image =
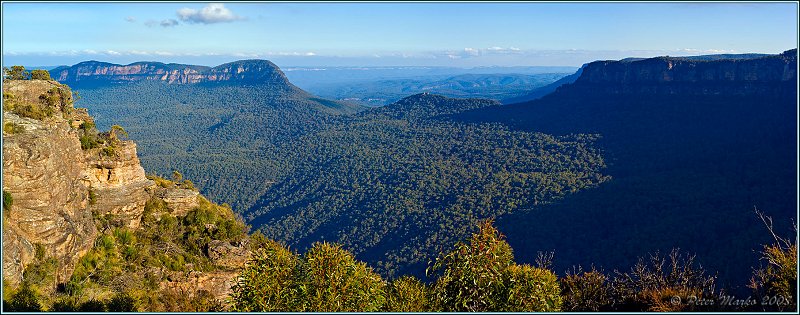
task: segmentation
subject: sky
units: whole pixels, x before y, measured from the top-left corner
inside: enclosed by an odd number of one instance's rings
[[[174,62],[212,66],[240,59],[268,59],[281,66],[442,66],[465,67],[490,66],[579,66],[590,61],[631,57],[674,56],[727,53],[777,53],[797,47],[798,28],[797,3],[777,3],[495,3],[385,3],[112,3],[36,3],[2,2],[2,63],[35,66],[71,65],[88,59],[125,64],[137,61]]]

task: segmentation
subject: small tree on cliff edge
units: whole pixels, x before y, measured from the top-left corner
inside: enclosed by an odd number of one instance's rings
[[[4,79],[11,80],[26,80],[30,78],[31,74],[25,70],[24,66],[17,65],[10,68],[4,67],[3,69]]]
[[[51,80],[51,76],[47,70],[40,70],[36,69],[38,70],[32,70],[30,74],[32,80]]]

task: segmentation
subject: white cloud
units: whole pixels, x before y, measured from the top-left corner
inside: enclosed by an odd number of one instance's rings
[[[497,51],[504,50],[504,48],[495,46],[494,47],[490,47],[486,50],[493,51]]]
[[[136,18],[132,16],[129,16],[125,18],[125,21],[133,23],[136,22]]]
[[[464,48],[464,54],[470,56],[477,56],[481,54],[481,53],[478,49],[470,48]]]
[[[173,19],[167,19],[162,21],[161,20],[160,25],[163,27],[173,27],[179,24],[179,23],[177,20]]]
[[[180,20],[185,22],[192,23],[209,24],[225,22],[231,22],[245,19],[236,15],[230,10],[224,7],[224,4],[218,3],[212,3],[201,9],[181,8],[176,13]]]

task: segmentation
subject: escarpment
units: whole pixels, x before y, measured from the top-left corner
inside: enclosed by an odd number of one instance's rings
[[[149,195],[147,190],[155,184],[147,179],[136,155],[135,144],[130,141],[118,141],[103,148],[88,148],[80,141],[85,127],[94,123],[85,110],[72,108],[72,93],[68,87],[53,81],[28,80],[24,81],[8,81],[4,84],[3,143],[3,190],[13,197],[13,205],[3,213],[7,228],[4,232],[4,254],[9,255],[3,262],[4,277],[13,284],[20,281],[25,267],[32,261],[34,244],[42,244],[49,255],[58,258],[62,266],[58,280],[63,281],[70,275],[72,266],[76,260],[93,246],[97,233],[94,216],[112,214],[120,224],[133,227],[137,226]]]
[[[741,59],[705,59],[701,57],[659,57],[644,59],[631,59],[616,61],[597,61],[590,63],[584,67],[580,76],[573,84],[563,86],[559,89],[575,90],[570,93],[598,93],[640,95],[773,95],[793,94],[796,85],[797,49],[792,49],[781,54]]]
[[[217,206],[204,199],[188,182],[178,183],[146,175],[137,155],[136,143],[124,139],[128,136],[122,127],[114,126],[108,132],[98,132],[87,110],[73,108],[71,88],[55,81],[35,80],[7,80],[3,87],[3,278],[7,285],[16,286],[25,281],[26,268],[36,264],[42,254],[57,261],[54,283],[69,284],[82,267],[79,283],[102,281],[85,274],[85,257],[108,251],[99,247],[110,237],[132,241],[119,235],[139,231],[145,236],[152,232],[142,230],[163,228],[151,222],[166,219],[171,222],[178,222],[183,232],[211,236],[209,245],[198,245],[196,254],[207,258],[196,258],[203,266],[188,264],[166,268],[150,268],[140,272],[153,277],[162,276],[161,287],[199,293],[203,290],[216,299],[222,299],[249,255],[244,225],[239,226],[229,208]],[[201,221],[209,216],[222,217],[214,224]],[[219,241],[223,236],[237,241]],[[160,264],[159,260],[150,260],[149,264]],[[194,213],[194,219],[183,218]],[[173,259],[166,255],[160,259]]]
[[[209,82],[227,82],[290,85],[283,72],[274,64],[266,60],[243,60],[212,67],[178,64],[166,64],[155,62],[139,62],[126,65],[122,65],[93,61],[84,62],[68,67],[59,67],[50,71],[53,77],[59,81],[69,84],[116,83],[143,81],[160,81],[172,84],[191,84]]]

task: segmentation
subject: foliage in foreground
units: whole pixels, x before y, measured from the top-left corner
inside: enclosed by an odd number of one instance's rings
[[[172,271],[193,270],[211,271],[216,268],[204,254],[203,249],[212,239],[235,242],[245,236],[245,231],[229,209],[201,200],[200,206],[183,217],[177,218],[169,215],[164,203],[154,199],[149,202],[141,231],[108,227],[98,238],[95,248],[82,258],[69,281],[62,285],[55,285],[58,262],[45,254],[44,246],[36,246],[36,260],[25,271],[23,284],[16,288],[5,287],[4,308],[10,311],[209,311],[228,310],[254,312],[289,311],[347,312],[379,311],[400,312],[463,311],[479,312],[634,311],[789,311],[796,306],[796,243],[776,236],[776,244],[764,245],[763,258],[768,264],[755,271],[751,286],[759,299],[757,305],[724,305],[724,292],[716,288],[716,276],[709,275],[694,260],[694,256],[674,250],[666,255],[654,254],[640,259],[629,271],[606,274],[593,268],[585,272],[580,266],[560,279],[550,270],[552,255],[537,261],[536,266],[515,263],[512,249],[490,221],[483,221],[468,241],[457,243],[451,251],[441,254],[429,270],[432,282],[427,284],[411,276],[405,276],[392,280],[384,280],[370,267],[337,244],[318,242],[302,255],[258,233],[250,237],[254,252],[235,285],[227,301],[217,301],[205,291],[190,294],[160,287],[166,279],[148,271],[155,267]],[[200,229],[210,224],[219,227],[216,232]],[[711,301],[705,305],[688,303],[693,299]],[[227,221],[235,222],[225,227]]]

